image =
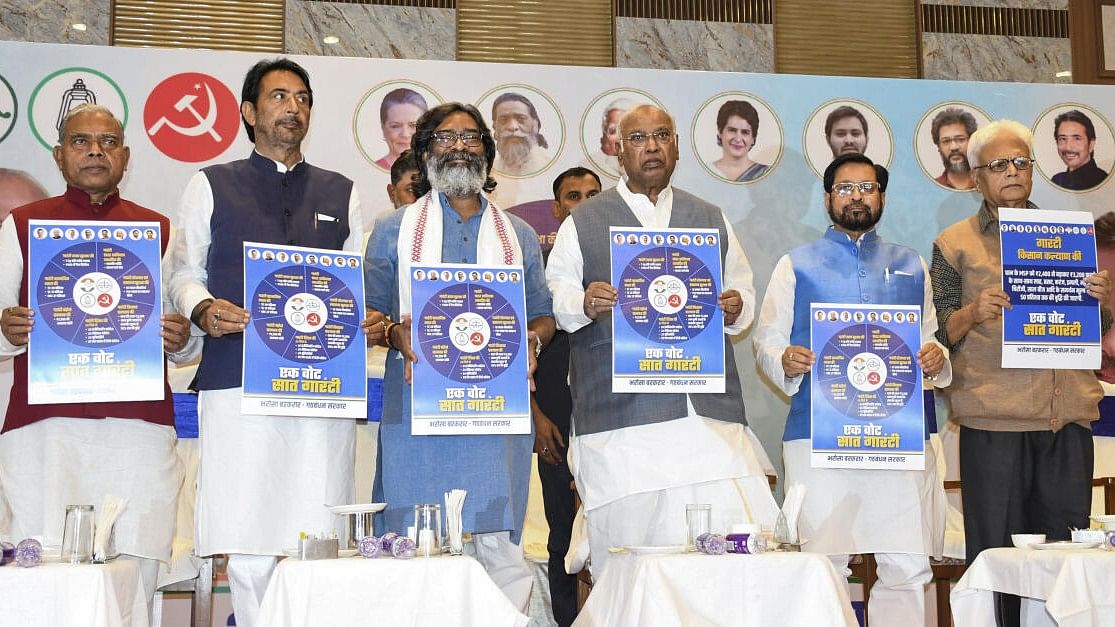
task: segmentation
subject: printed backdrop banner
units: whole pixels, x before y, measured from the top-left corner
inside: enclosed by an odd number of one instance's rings
[[[943,177],[945,160],[933,137],[951,139],[996,118],[1012,118],[1035,130],[1034,202],[1043,208],[1087,211],[1098,216],[1115,208],[1115,185],[1101,176],[1057,178],[1073,190],[1052,181],[1067,168],[1055,140],[1054,120],[1065,111],[1079,111],[1092,121],[1096,131],[1095,162],[1104,174],[1115,164],[1115,88],[1108,86],[993,83],[492,64],[464,62],[294,56],[310,73],[315,99],[305,154],[311,163],[343,173],[357,183],[367,224],[390,208],[385,165],[407,140],[406,126],[425,108],[449,100],[474,103],[490,122],[497,100],[503,114],[532,109],[538,122],[529,153],[513,140],[503,143],[494,201],[540,226],[542,243],[550,243],[556,223],[550,213],[552,179],[564,169],[581,164],[602,172],[606,187],[614,185],[616,168],[614,123],[620,111],[639,103],[658,102],[676,118],[680,157],[673,184],[721,206],[750,260],[760,298],[777,259],[791,248],[819,238],[827,224],[818,176],[837,149],[859,149],[891,170],[881,235],[930,256],[932,240],[943,228],[974,213],[980,200],[961,176],[956,182]],[[0,42],[0,166],[25,168],[54,193],[63,192],[63,183],[50,154],[60,113],[77,103],[95,100],[123,116],[133,157],[122,187],[125,197],[176,218],[181,192],[198,167],[245,158],[252,150],[240,123],[237,101],[245,71],[264,55],[238,52],[169,50]],[[751,426],[777,457],[787,404],[758,382],[749,341],[735,343]],[[825,122],[831,116],[840,136],[826,137]],[[727,131],[747,126],[753,131],[739,140]],[[954,143],[941,141],[950,160]],[[726,120],[722,134],[716,118]]]

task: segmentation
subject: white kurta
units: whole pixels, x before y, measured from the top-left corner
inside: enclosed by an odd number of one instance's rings
[[[772,526],[778,511],[764,475],[775,472],[759,441],[748,426],[698,416],[690,401],[686,418],[580,436],[570,435],[569,461],[587,516],[594,570],[601,565],[610,544],[638,543],[627,538],[643,538],[652,542],[676,544],[684,541],[684,503],[709,502],[713,505],[714,530],[725,531],[728,524],[751,520]],[[547,280],[554,298],[554,311],[559,327],[571,333],[592,322],[584,313],[583,261],[577,231],[572,219],[563,222],[548,260]],[[735,323],[724,330],[736,336],[753,320],[755,299],[751,268],[728,220],[723,218],[728,237],[722,290],[736,289],[742,297],[742,309]],[[655,205],[645,195],[632,193],[623,180],[616,188],[644,228],[668,228],[673,206],[672,188],[663,189]],[[648,520],[665,518],[670,526],[657,536],[647,537]],[[601,509],[615,503],[615,512]],[[647,494],[651,498],[630,498]]]
[[[128,502],[114,528],[114,548],[121,553],[164,561],[170,558],[182,469],[174,450],[176,437],[174,427],[124,417],[99,419],[52,417],[0,435],[0,514],[0,521],[9,514],[7,537],[15,542],[26,537],[41,537],[45,546],[60,546],[66,505],[87,503],[99,509],[108,494],[124,498]],[[13,220],[9,216],[0,227],[0,308],[18,304],[20,287],[24,277],[23,255]],[[193,338],[179,354],[169,356],[175,361],[192,359],[200,348],[200,342]],[[12,345],[0,334],[0,359],[22,353],[27,347]],[[166,254],[162,260],[164,278],[174,261]],[[171,307],[164,297],[164,309]]]
[[[809,540],[804,550],[830,554],[865,553],[910,553],[941,555],[945,517],[945,498],[942,485],[937,475],[935,455],[927,439],[925,471],[828,469],[812,468],[810,462],[811,443],[807,438],[784,442],[783,449],[787,483],[803,483],[807,490],[799,524],[799,535]],[[780,390],[791,397],[798,392],[804,376],[787,377],[782,369],[781,356],[788,345],[793,324],[796,279],[789,254],[779,260],[772,274],[753,339],[759,367]],[[921,331],[922,343],[936,343],[937,320],[928,270],[922,260],[925,279]],[[951,364],[948,360],[934,383],[940,387],[948,386],[952,376]]]
[[[355,422],[345,419],[274,417],[242,415],[240,411],[242,387],[204,391],[198,396],[200,455],[198,482],[196,549],[198,554],[230,553],[278,555],[297,544],[299,532],[327,532],[341,524],[323,506],[350,503],[354,497],[353,477]],[[170,294],[181,311],[192,312],[197,303],[212,297],[207,288],[207,260],[211,239],[210,223],[213,211],[213,194],[206,175],[200,171],[191,179],[184,192],[180,209],[181,225],[174,242],[175,269],[170,282]],[[359,253],[363,246],[362,218],[355,186],[350,197],[348,218],[350,231],[342,249]],[[284,164],[276,163],[278,171],[286,171]]]

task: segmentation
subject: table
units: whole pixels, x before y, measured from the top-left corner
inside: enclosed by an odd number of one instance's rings
[[[951,593],[951,604],[956,627],[994,625],[993,592],[1002,592],[1044,601],[1045,612],[1030,612],[1028,624],[1053,624],[1065,627],[1115,625],[1115,553],[1096,549],[1074,550],[1049,550],[997,548],[983,551],[970,566]],[[1025,609],[1034,610],[1032,604]]]
[[[663,555],[618,555],[610,557],[604,571],[575,622],[576,626],[683,626],[721,625],[767,627],[775,625],[823,625],[831,627],[858,625],[847,594],[845,581],[838,576],[827,557],[808,553],[769,553],[758,555],[730,555],[715,556],[692,553]]]
[[[264,597],[258,623],[272,627],[316,625],[344,626],[389,625],[442,625],[492,627],[503,625],[521,627],[528,624],[529,619],[517,611],[476,560],[467,556],[442,556],[405,560],[390,558],[367,559],[359,557],[311,561],[288,558],[279,563]]]
[[[50,563],[27,569],[10,564],[0,568],[0,627],[145,627],[149,625],[146,598],[138,565],[135,561],[119,559],[104,565],[77,565]]]

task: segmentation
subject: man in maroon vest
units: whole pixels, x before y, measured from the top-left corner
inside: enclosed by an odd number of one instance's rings
[[[67,113],[53,155],[67,185],[66,194],[17,207],[0,227],[0,333],[0,357],[14,357],[14,383],[0,438],[0,491],[12,510],[11,539],[40,536],[47,547],[61,545],[66,504],[92,504],[99,509],[108,494],[127,501],[115,527],[114,547],[123,555],[139,560],[149,604],[154,593],[159,561],[169,562],[182,470],[176,456],[172,395],[166,384],[163,400],[83,403],[29,404],[27,345],[34,336],[48,331],[36,324],[36,312],[27,307],[29,287],[25,279],[29,219],[159,222],[164,254],[169,240],[169,220],[163,215],[122,199],[117,188],[130,159],[121,124],[105,106],[82,105]],[[189,320],[176,313],[165,313],[161,320],[162,346],[174,361],[188,359],[200,342],[189,342]]]

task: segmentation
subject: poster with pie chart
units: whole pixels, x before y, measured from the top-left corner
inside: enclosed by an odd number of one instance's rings
[[[244,302],[251,315],[244,337],[242,410],[245,414],[350,418],[365,418],[367,414],[366,341],[361,325],[365,315],[361,254],[344,251],[244,242]]]
[[[913,305],[860,305],[811,303],[811,348],[817,357],[810,378],[812,429],[812,466],[828,468],[860,468],[908,470],[925,468],[925,433],[921,368],[917,365],[917,354],[921,345],[921,307]]]
[[[529,434],[531,430],[528,371],[529,352],[535,349],[528,341],[523,267],[519,266],[481,266],[469,264],[438,264],[411,266],[412,306],[411,343],[419,361],[412,368],[412,435],[479,434]]]
[[[159,222],[130,222],[29,220],[28,229],[29,307],[36,312],[36,323],[28,347],[28,396],[30,404],[158,400],[164,399],[164,354],[160,335],[161,297],[161,230]]]
[[[720,231],[716,229],[650,229],[626,227],[610,227],[612,284],[618,291],[618,301],[612,315],[613,341],[613,392],[674,393],[723,393],[725,388],[724,319],[718,303],[722,280]]]

